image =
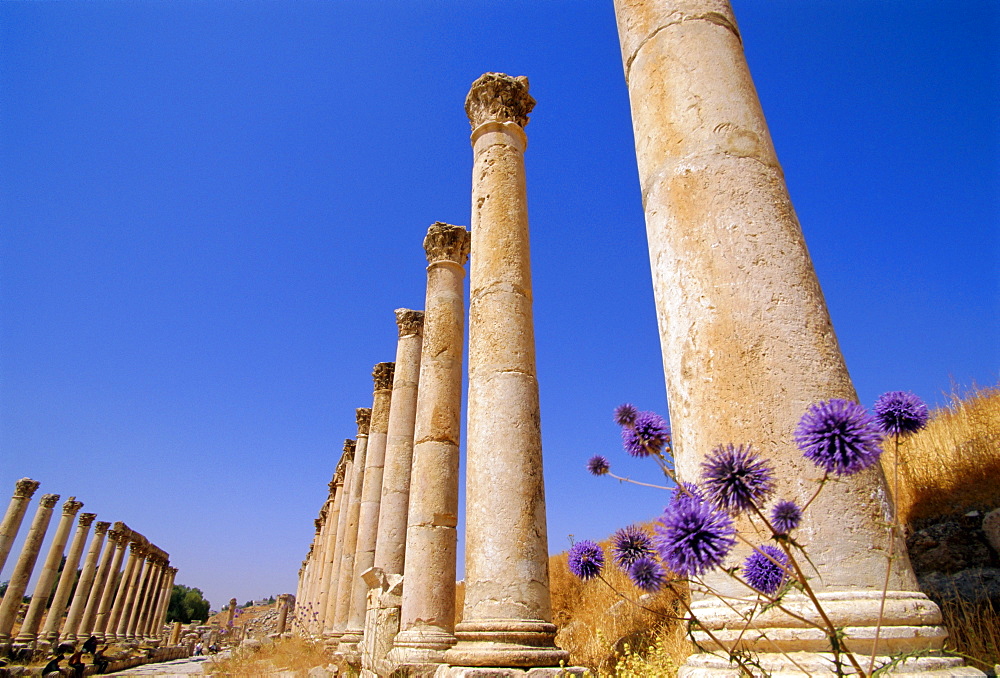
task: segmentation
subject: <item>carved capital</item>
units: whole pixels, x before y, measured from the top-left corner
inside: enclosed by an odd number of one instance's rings
[[[346,465],[347,462],[353,461],[356,448],[356,440],[352,439],[345,439],[343,449],[343,453],[342,462]]]
[[[374,366],[372,374],[375,391],[386,390],[391,390],[393,381],[395,362],[380,362]]]
[[[424,312],[422,311],[401,308],[394,311],[398,328],[398,336],[401,338],[407,336],[420,335],[422,332],[424,317]]]
[[[68,516],[75,516],[79,510],[84,506],[83,502],[77,501],[75,496],[71,496],[63,505],[63,515]]]
[[[111,523],[103,521],[98,521],[94,527],[96,535],[102,535],[108,533]]]
[[[130,551],[131,555],[137,558],[142,557],[146,555],[148,549],[147,545],[139,541],[133,541],[130,545]]]
[[[93,513],[81,513],[78,520],[78,524],[83,527],[89,527],[97,517],[97,514]]]
[[[513,122],[524,128],[529,120],[528,116],[536,102],[528,93],[529,86],[527,77],[523,76],[514,77],[501,73],[485,73],[473,83],[465,101],[465,109],[473,130],[484,123],[492,121],[503,122]]]
[[[27,478],[23,478],[16,481],[15,486],[14,498],[19,498],[30,499],[39,486],[41,482]]]
[[[322,529],[323,521],[321,518],[316,518],[315,520],[314,518],[315,533],[318,535]]]
[[[358,435],[368,435],[371,418],[371,408],[356,408],[356,418],[358,433]]]
[[[60,498],[60,495],[56,494],[44,494],[40,499],[40,506],[49,509],[53,508]]]
[[[423,246],[429,263],[434,263],[440,261],[452,261],[463,267],[468,260],[471,243],[471,234],[462,226],[451,225],[441,222],[436,222],[430,226],[423,242]]]

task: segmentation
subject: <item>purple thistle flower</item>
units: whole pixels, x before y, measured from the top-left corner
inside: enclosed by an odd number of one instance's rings
[[[592,475],[599,476],[609,473],[610,467],[608,460],[603,456],[599,455],[595,455],[587,461],[587,469]]]
[[[591,540],[581,540],[573,545],[569,551],[568,564],[570,571],[576,576],[585,581],[599,575],[604,565],[604,555],[600,546]]]
[[[777,547],[770,545],[762,545],[749,556],[745,561],[742,568],[745,580],[753,589],[770,596],[777,592],[786,580],[788,574],[784,568],[788,565],[787,555]],[[773,560],[769,559],[764,553],[770,556]]]
[[[802,516],[802,512],[794,501],[784,500],[777,503],[773,508],[771,514],[771,524],[778,534],[787,534],[796,528],[800,523]]]
[[[699,575],[721,564],[735,543],[733,522],[728,515],[702,499],[677,492],[655,528],[654,546],[667,567],[682,576]]]
[[[659,562],[652,558],[647,556],[643,556],[634,561],[628,569],[627,573],[632,582],[639,588],[648,592],[654,592],[660,590],[667,581],[667,573]]]
[[[652,538],[643,530],[635,525],[630,525],[617,531],[612,538],[612,551],[615,563],[623,570],[627,570],[634,562],[643,557],[654,555]]]
[[[910,392],[900,391],[891,391],[880,396],[875,403],[873,409],[881,430],[884,434],[899,436],[917,432],[926,426],[929,416],[928,408],[919,397]]]
[[[747,510],[763,502],[773,491],[772,469],[768,463],[762,460],[751,450],[751,446],[736,445],[730,444],[716,447],[702,465],[705,491],[709,498],[721,508],[735,514]]]
[[[643,411],[637,414],[632,425],[622,428],[623,445],[626,452],[635,457],[645,457],[655,452],[660,452],[670,437],[668,427],[665,420],[656,413]]]
[[[825,470],[840,475],[849,475],[865,469],[877,461],[881,453],[879,428],[875,420],[860,404],[840,399],[833,399],[812,405],[801,419],[795,433],[795,442],[806,457]]]
[[[631,426],[635,421],[638,411],[632,404],[625,403],[615,408],[614,414],[614,422],[620,426]]]

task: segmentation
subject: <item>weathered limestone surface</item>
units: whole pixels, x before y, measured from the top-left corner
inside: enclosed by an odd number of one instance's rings
[[[417,480],[411,487],[409,502],[400,626],[390,658],[394,664],[441,663],[443,652],[455,643],[455,595],[461,411],[462,365],[464,338],[464,302],[463,281],[470,248],[470,233],[463,227],[438,222],[429,228],[424,244],[428,262],[424,328],[415,419],[412,477]]]
[[[112,627],[109,625],[115,591],[115,581],[127,547],[131,539],[131,530],[119,520],[109,532],[108,542],[103,553],[96,580],[76,637],[87,637],[92,634],[97,635],[101,640],[113,635],[105,632]]]
[[[39,482],[28,478],[23,478],[15,482],[15,490],[4,516],[0,524],[0,571],[2,571],[25,514],[31,498],[40,484]]]
[[[133,531],[129,536],[129,557],[114,596],[114,601],[107,618],[105,633],[105,639],[124,640],[125,628],[123,624],[127,623],[127,612],[131,604],[130,595],[134,600],[134,590],[148,544],[145,539]]]
[[[62,631],[63,638],[70,642],[74,642],[97,578],[98,572],[98,560],[102,546],[112,523],[99,521],[94,525],[94,531],[75,592]],[[47,635],[46,639],[53,643],[59,638],[58,628],[55,636]]]
[[[556,666],[569,655],[553,645],[556,628],[551,621],[538,385],[536,375],[524,155],[527,141],[523,128],[535,102],[528,92],[527,78],[487,72],[473,84],[465,104],[473,131],[472,256],[470,277],[469,376],[466,494],[466,588],[463,621],[455,627],[459,642],[444,654],[451,665],[511,667]]]
[[[327,625],[327,616],[331,601],[335,596],[335,587],[330,584],[335,581],[338,574],[338,569],[335,561],[340,514],[344,496],[343,488],[345,475],[346,461],[349,453],[346,446],[328,486],[329,490],[328,504],[329,510],[327,519],[326,542],[324,546],[322,566],[324,570],[322,578],[323,583],[319,592],[318,609],[318,622],[317,633],[323,633]],[[353,454],[353,441],[351,441],[350,454]]]
[[[56,590],[53,596],[41,635],[46,642],[51,643],[58,638],[62,616],[77,577],[79,563],[91,525],[96,518],[96,513],[80,513],[78,520],[78,525],[66,557]]]
[[[335,547],[333,554],[333,573],[330,580],[330,587],[325,615],[325,622],[323,631],[325,637],[333,637],[335,627],[337,600],[340,579],[342,575],[341,571],[348,520],[350,498],[354,481],[354,460],[356,452],[356,440],[345,440],[344,453],[342,460],[344,465],[343,478],[343,485],[340,491],[342,495],[340,511],[338,518]]]
[[[348,505],[347,521],[345,526],[338,586],[334,626],[330,636],[339,639],[346,630],[351,606],[354,578],[355,550],[357,546],[359,521],[371,416],[371,408],[358,408],[357,413],[358,431],[354,457],[353,476]]]
[[[368,598],[363,639],[360,644],[361,658],[361,677],[366,678],[376,678],[390,675],[394,667],[386,658],[393,645],[393,639],[399,629],[400,619],[401,596],[403,585],[403,576],[398,574],[384,574],[380,568],[374,567],[365,572],[365,580],[368,587]]]
[[[20,606],[45,536],[54,506],[59,501],[59,494],[46,494],[41,497],[22,549],[10,578],[3,600],[0,604],[0,647],[8,644],[17,612]]]
[[[353,589],[349,615],[344,635],[340,639],[338,652],[354,654],[363,635],[367,596],[367,585],[362,575],[373,566],[379,514],[389,415],[391,403],[394,362],[376,363],[372,374],[374,383],[373,404],[358,527],[358,532],[354,566]]]
[[[677,467],[681,479],[696,480],[703,457],[723,442],[750,443],[767,453],[777,470],[778,496],[805,504],[822,474],[793,447],[793,431],[810,404],[833,398],[856,399],[784,180],[743,53],[742,40],[728,0],[614,0],[630,101]],[[862,647],[878,614],[879,598],[854,595],[881,591],[890,541],[885,524],[894,520],[881,468],[876,467],[841,482],[828,484],[811,508],[797,534],[823,577],[812,582],[832,604],[847,604],[848,645]],[[880,647],[889,652],[906,647],[939,648],[944,636],[936,606],[919,592],[901,539],[896,540],[890,576],[890,598]],[[715,598],[695,597],[693,608],[716,629],[736,623],[736,616]],[[800,632],[780,633],[792,620],[775,618],[769,636],[800,650],[824,649],[826,641],[806,642]],[[706,576],[707,583],[726,596],[746,596],[749,592],[723,573]],[[745,636],[742,641],[749,649],[767,651],[775,648]],[[747,546],[734,550],[731,565],[746,557]]]

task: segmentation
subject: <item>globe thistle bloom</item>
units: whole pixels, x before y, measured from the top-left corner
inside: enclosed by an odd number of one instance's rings
[[[587,469],[592,475],[599,476],[609,473],[610,467],[608,460],[603,456],[599,455],[595,455],[587,461]]]
[[[626,572],[630,566],[639,559],[643,557],[654,555],[652,538],[643,530],[635,525],[630,525],[617,531],[612,538],[612,552],[615,563]]]
[[[672,570],[682,576],[699,575],[721,564],[735,543],[733,522],[728,515],[701,498],[677,492],[655,528],[654,546],[664,563]]]
[[[599,575],[604,565],[604,555],[600,546],[591,540],[581,540],[573,545],[569,551],[568,564],[570,571],[576,576],[585,581]]]
[[[629,426],[634,423],[639,411],[630,403],[625,403],[615,408],[614,414],[614,422],[620,426]]]
[[[788,562],[787,555],[777,547],[770,545],[762,545],[749,556],[745,561],[742,568],[744,579],[754,589],[766,595],[772,595],[780,589],[787,577],[786,569]]]
[[[840,475],[849,475],[865,469],[877,461],[881,453],[879,428],[875,420],[860,404],[840,399],[833,399],[812,405],[801,419],[795,432],[795,442],[806,457],[825,470]]]
[[[784,500],[777,503],[773,508],[771,514],[771,525],[778,534],[787,534],[796,528],[800,523],[802,516],[802,512],[794,501]]]
[[[669,430],[665,420],[656,413],[643,411],[637,414],[632,425],[624,427],[622,431],[623,446],[626,452],[635,457],[643,457],[660,452],[669,439]]]
[[[644,591],[653,592],[660,590],[667,581],[667,574],[661,564],[653,558],[646,556],[639,558],[632,563],[627,571],[628,576],[636,586]]]
[[[754,453],[749,445],[735,446],[731,444],[716,447],[702,465],[705,492],[709,499],[721,508],[735,514],[747,510],[763,502],[773,491],[773,471],[769,464]]]
[[[910,392],[900,391],[892,391],[884,394],[878,398],[874,405],[873,410],[881,430],[884,434],[897,436],[915,433],[926,426],[929,416],[928,408],[919,397]]]

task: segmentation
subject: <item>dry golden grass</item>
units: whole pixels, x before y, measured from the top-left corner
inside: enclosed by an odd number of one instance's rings
[[[990,510],[1000,506],[1000,435],[1000,388],[989,388],[976,391],[964,399],[954,395],[951,406],[934,411],[927,427],[917,434],[900,440],[898,459],[898,495],[895,499],[900,520],[907,524],[921,519],[961,514],[973,509]],[[895,492],[896,448],[892,441],[887,441],[883,464],[890,486]]]
[[[276,639],[274,642],[266,642],[258,649],[238,648],[227,658],[217,661],[213,660],[205,669],[205,673],[217,676],[262,676],[276,673],[280,671],[292,671],[304,676],[311,668],[328,665],[332,662],[321,643],[298,637]]]
[[[1000,613],[987,605],[975,605],[962,601],[957,603],[947,603],[942,606],[944,622],[949,631],[949,637],[945,645],[947,649],[955,651],[965,656],[971,664],[989,674],[996,665],[1000,665]]]

